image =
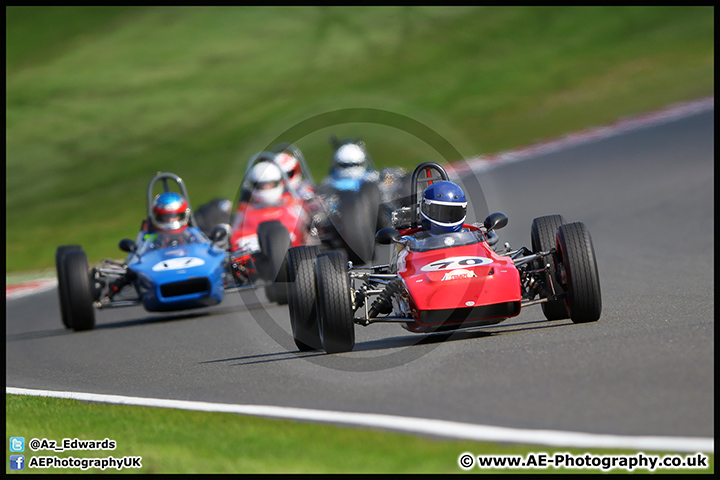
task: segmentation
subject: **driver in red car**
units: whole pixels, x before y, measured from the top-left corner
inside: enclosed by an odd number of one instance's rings
[[[443,180],[434,182],[425,189],[420,203],[420,210],[422,231],[416,234],[416,238],[424,236],[443,234],[461,231],[467,214],[467,200],[462,188],[452,182]]]
[[[254,208],[261,208],[269,206],[276,206],[282,204],[285,189],[283,176],[279,167],[275,164],[269,161],[265,161],[255,164],[248,173],[242,189],[239,208],[241,210],[250,206]]]

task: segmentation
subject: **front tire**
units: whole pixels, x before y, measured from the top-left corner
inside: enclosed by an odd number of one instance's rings
[[[65,284],[67,312],[71,328],[76,331],[89,330],[93,329],[95,325],[95,312],[93,304],[93,287],[86,254],[82,249],[69,251],[65,253],[63,262],[64,274],[63,280]]]
[[[288,306],[294,342],[301,352],[322,349],[322,344],[319,333],[318,322],[318,315],[316,299],[315,274],[314,262],[320,251],[317,246],[297,246],[289,249],[286,256],[288,287]]]
[[[547,251],[555,247],[556,243],[556,235],[558,228],[562,225],[567,223],[562,215],[549,215],[534,219],[531,228],[531,245],[533,253],[543,251]],[[564,299],[556,299],[541,304],[542,310],[547,320],[557,320],[570,318],[567,310]],[[562,289],[553,271],[542,274],[541,279],[549,288],[552,284],[553,291],[557,294],[562,293]],[[545,260],[542,259],[535,262],[535,269],[543,268]],[[551,262],[552,268],[556,262]]]
[[[601,313],[601,297],[599,277],[593,244],[589,232],[583,223],[576,222],[562,225],[558,229],[556,243],[557,249],[562,259],[562,266],[566,283],[566,294],[565,301],[571,320],[575,323],[585,323],[597,321]]]
[[[61,246],[57,248],[55,257],[57,278],[58,282],[58,291],[61,319],[61,320],[65,328],[71,329],[70,316],[68,312],[68,302],[67,283],[65,280],[65,256],[68,252],[81,250],[81,246],[77,245],[69,245],[65,246]]]
[[[343,252],[329,252],[319,255],[315,261],[317,306],[319,315],[319,334],[323,348],[328,354],[352,351],[355,343],[354,326],[353,318],[354,314],[351,301],[347,259]]]
[[[291,246],[291,241],[289,232],[285,226],[279,221],[270,221],[259,224],[257,232],[260,248],[266,260],[264,271],[262,274],[263,278],[271,283],[265,287],[265,292],[269,300],[277,303],[283,305],[288,303],[286,270],[284,266],[285,255]]]

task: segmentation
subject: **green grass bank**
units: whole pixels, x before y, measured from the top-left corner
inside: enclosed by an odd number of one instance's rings
[[[62,244],[82,244],[91,262],[119,255],[118,240],[135,235],[145,211],[145,188],[154,172],[172,171],[185,179],[194,207],[218,196],[235,197],[247,159],[302,121],[330,112],[347,111],[347,117],[334,116],[331,125],[319,124],[296,140],[318,180],[327,172],[331,152],[328,135],[363,137],[376,165],[412,167],[422,160],[444,160],[422,139],[373,118],[353,116],[351,109],[375,109],[422,123],[449,141],[463,157],[488,154],[683,101],[714,95],[714,7],[6,7],[6,273],[54,268],[54,250]]]

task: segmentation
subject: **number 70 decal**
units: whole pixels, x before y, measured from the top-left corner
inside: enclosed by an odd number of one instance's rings
[[[494,260],[483,257],[479,257],[463,256],[461,257],[453,257],[447,258],[433,262],[422,267],[421,271],[431,272],[451,269],[474,267],[490,264]]]

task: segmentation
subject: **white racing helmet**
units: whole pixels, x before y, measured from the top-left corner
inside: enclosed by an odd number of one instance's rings
[[[340,177],[345,178],[357,178],[362,176],[366,171],[368,164],[368,159],[365,150],[359,145],[352,143],[348,143],[339,147],[335,152],[333,158],[334,168]]]
[[[254,165],[247,174],[244,187],[246,190],[251,191],[250,202],[266,205],[274,205],[280,203],[284,190],[282,173],[279,167],[273,163],[268,161],[263,161]]]
[[[292,154],[285,152],[281,152],[276,155],[275,160],[288,177],[291,187],[298,189],[302,181],[302,171],[301,166],[297,158]]]

